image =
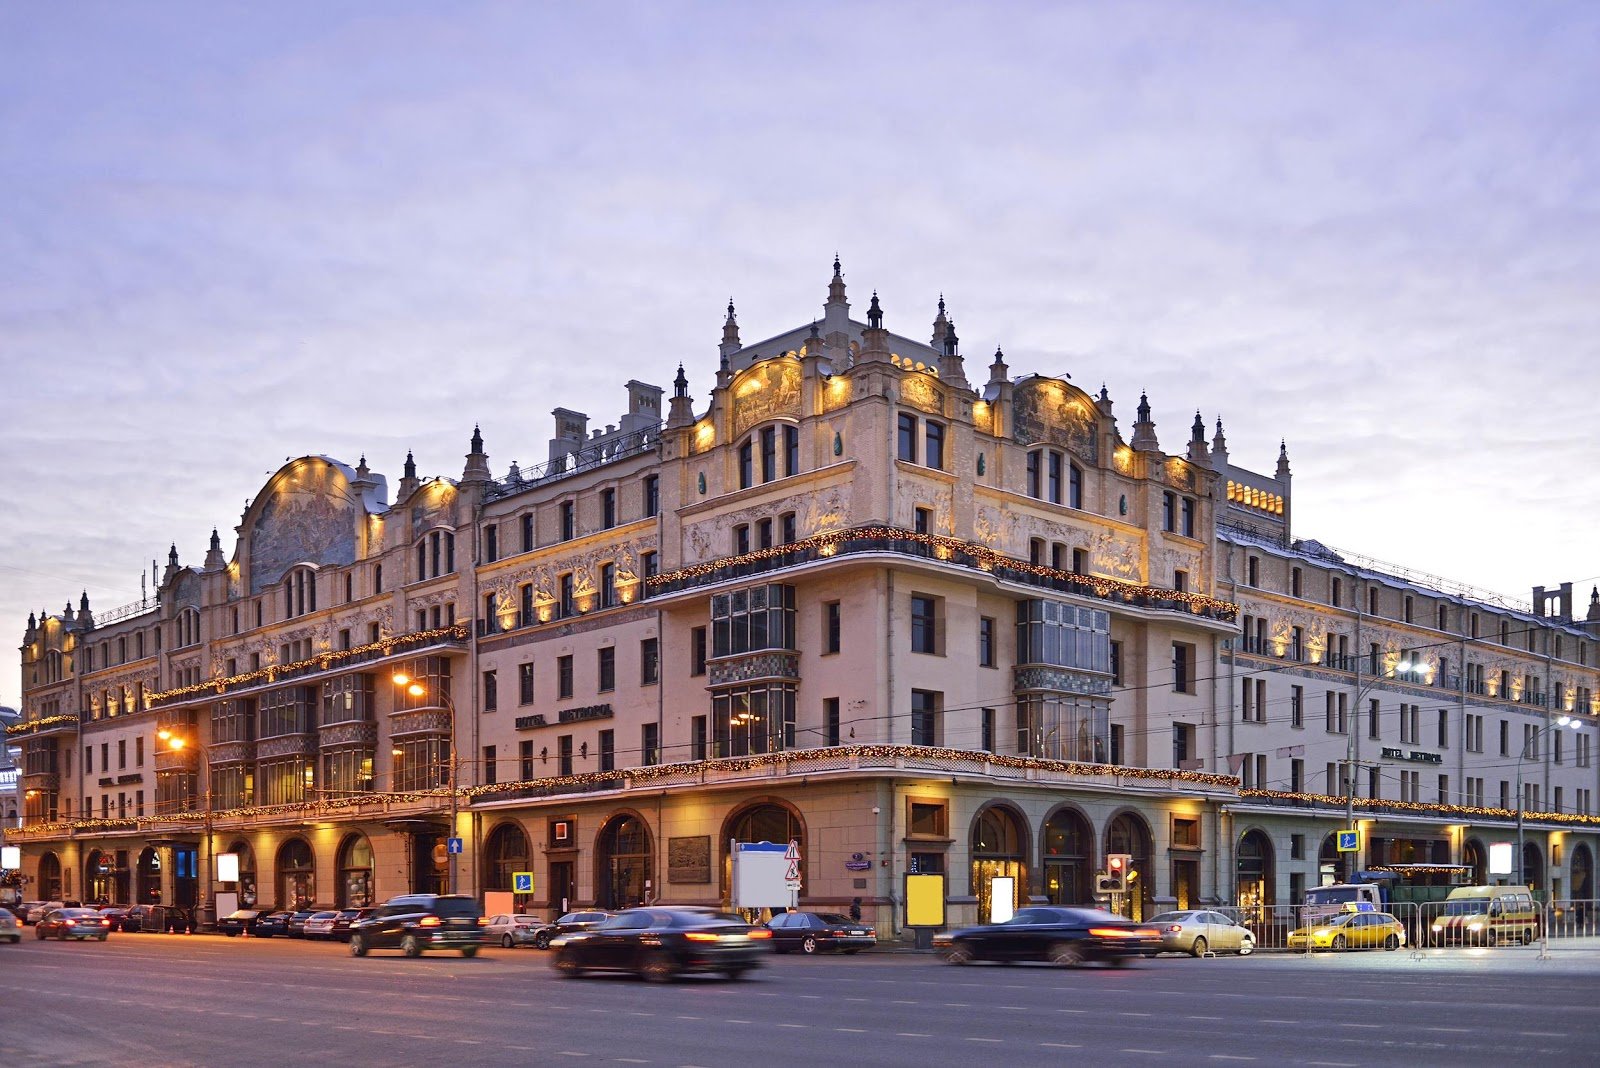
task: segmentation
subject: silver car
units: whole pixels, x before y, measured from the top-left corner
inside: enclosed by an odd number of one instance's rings
[[[485,927],[485,942],[489,944],[498,944],[505,948],[535,945],[536,933],[542,925],[539,919],[532,916],[517,914],[498,914],[490,917]]]
[[[20,925],[16,917],[10,910],[0,907],[0,941],[8,941],[14,944],[20,942]]]
[[[1237,953],[1242,956],[1252,954],[1255,949],[1255,938],[1251,931],[1221,913],[1201,910],[1185,910],[1159,914],[1147,922],[1161,933],[1162,952],[1180,952],[1200,957],[1209,953]]]

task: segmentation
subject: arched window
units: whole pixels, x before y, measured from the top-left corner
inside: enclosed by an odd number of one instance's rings
[[[64,665],[65,661],[62,653],[57,650],[50,650],[45,654],[44,663],[44,677],[43,682],[47,684],[61,682],[64,676]]]
[[[1587,843],[1579,843],[1572,850],[1570,866],[1570,896],[1573,901],[1590,902],[1596,897],[1594,878],[1594,863],[1592,851]],[[1589,917],[1591,923],[1595,917]]]
[[[239,877],[236,885],[239,905],[242,909],[254,907],[258,899],[256,864],[253,850],[246,841],[235,840],[227,851],[238,857]]]
[[[1251,830],[1241,838],[1236,857],[1236,889],[1235,902],[1241,909],[1260,910],[1275,903],[1274,852],[1270,841],[1264,833],[1258,830]],[[1264,922],[1265,917],[1258,912],[1259,921]]]
[[[361,908],[373,904],[373,859],[370,841],[365,835],[357,833],[347,837],[340,847],[338,863],[339,879],[336,905],[341,908]]]
[[[60,900],[64,898],[62,879],[62,871],[59,857],[52,851],[41,854],[37,878],[38,891],[43,900]]]
[[[1132,858],[1127,878],[1132,880],[1130,892],[1125,895],[1122,904],[1123,911],[1131,919],[1141,923],[1152,912],[1155,893],[1155,871],[1153,863],[1152,835],[1143,818],[1133,812],[1123,812],[1113,819],[1108,829],[1106,852],[1127,854]]]
[[[277,903],[280,908],[297,909],[309,907],[315,900],[315,880],[314,859],[311,846],[302,838],[291,838],[280,847],[277,858],[278,894]]]
[[[128,873],[125,868],[119,870],[116,863],[116,851],[95,849],[89,852],[86,862],[83,883],[86,901],[107,904],[120,904],[128,901]]]
[[[158,851],[153,847],[147,847],[139,854],[135,872],[135,887],[136,903],[145,904],[161,902],[161,863]]]
[[[1524,844],[1523,849],[1522,867],[1523,873],[1522,884],[1537,892],[1545,888],[1544,854],[1539,845],[1530,841]]]
[[[1485,852],[1481,842],[1476,839],[1468,839],[1464,844],[1463,850],[1462,863],[1468,870],[1468,885],[1483,885],[1487,883],[1486,861]]]
[[[175,624],[176,639],[175,648],[182,648],[197,645],[201,642],[200,623],[200,614],[198,608],[188,607],[179,611],[176,617]]]
[[[484,889],[488,891],[511,891],[513,887],[513,873],[531,870],[532,852],[527,835],[517,823],[505,822],[495,828],[488,838],[484,852],[485,856]]]
[[[1044,893],[1054,905],[1070,905],[1086,903],[1092,900],[1091,874],[1094,870],[1094,833],[1086,818],[1075,810],[1063,808],[1053,813],[1044,824],[1042,856]]]
[[[1002,897],[998,917],[1004,919],[1016,908],[1027,892],[1027,834],[1020,817],[1009,809],[991,805],[981,812],[973,824],[970,841],[971,865],[971,893],[978,898],[978,923],[991,923],[996,916],[995,879],[1010,879],[1010,899],[1008,903]]]
[[[293,569],[285,578],[283,587],[284,599],[284,618],[293,618],[317,611],[317,575],[315,571],[307,567]]]
[[[449,530],[437,529],[425,533],[415,544],[415,579],[434,578],[455,572],[455,534]]]
[[[597,838],[596,853],[596,904],[601,908],[618,909],[644,903],[647,893],[654,894],[652,845],[649,830],[641,819],[633,815],[624,814],[612,818],[602,829]]]
[[[799,428],[790,424],[770,424],[753,430],[740,444],[738,450],[739,480],[740,489],[799,474]]]

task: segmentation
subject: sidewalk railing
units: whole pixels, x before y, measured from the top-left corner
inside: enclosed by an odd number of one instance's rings
[[[1495,909],[1445,901],[1389,903],[1353,906],[1367,911],[1345,911],[1341,905],[1288,905],[1226,906],[1213,909],[1250,930],[1256,950],[1306,953],[1351,951],[1365,949],[1489,948],[1539,946],[1541,953],[1579,946],[1579,940],[1600,937],[1600,899],[1558,899],[1534,904],[1529,910],[1503,904]]]

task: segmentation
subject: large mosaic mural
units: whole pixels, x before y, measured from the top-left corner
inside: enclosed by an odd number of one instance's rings
[[[356,560],[358,526],[365,512],[359,498],[352,493],[345,475],[337,466],[321,460],[306,460],[281,471],[263,492],[266,498],[250,531],[250,591],[253,595],[276,583],[292,567],[303,562],[324,565],[349,565]]]
[[[801,374],[798,361],[781,357],[764,361],[739,374],[732,390],[734,401],[732,433],[736,438],[755,425],[777,417],[798,418],[800,414]]]
[[[1098,410],[1086,394],[1056,379],[1037,377],[1020,382],[1015,388],[1013,408],[1014,438],[1018,444],[1029,445],[1044,443],[1063,447],[1091,464],[1098,464]]]

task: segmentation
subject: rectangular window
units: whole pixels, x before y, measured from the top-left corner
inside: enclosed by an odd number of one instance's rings
[[[1291,686],[1291,698],[1290,702],[1291,722],[1291,727],[1304,728],[1304,686]]]
[[[823,646],[822,653],[826,655],[840,653],[842,626],[841,622],[840,601],[830,601],[823,604]]]
[[[497,747],[493,745],[485,745],[482,749],[483,771],[483,783],[488,784],[497,784]]]
[[[761,479],[763,483],[773,481],[777,476],[777,442],[775,425],[762,428],[760,435],[760,445]]]
[[[837,696],[823,699],[824,737],[824,744],[828,746],[837,746],[841,744],[841,723],[840,700]]]
[[[602,526],[607,530],[617,525],[617,509],[616,490],[612,488],[607,488],[601,491],[602,513]]]
[[[602,608],[614,607],[619,603],[616,582],[616,565],[612,562],[607,562],[600,567],[600,599]]]
[[[1196,729],[1193,724],[1181,723],[1173,723],[1173,768],[1184,769],[1186,764],[1194,757],[1195,747]]]
[[[1176,507],[1177,499],[1176,494],[1169,491],[1163,493],[1162,530],[1170,532],[1176,530]]]
[[[498,525],[491,524],[484,527],[484,544],[485,558],[487,562],[495,562],[499,557],[498,534]]]
[[[560,504],[559,512],[561,536],[561,540],[573,540],[576,536],[576,526],[575,503],[571,501],[565,501]]]
[[[989,707],[980,708],[980,748],[986,752],[995,752],[996,724],[996,709]]]
[[[574,689],[574,664],[572,655],[568,654],[558,658],[557,663],[558,685],[558,700],[570,699],[573,695]]]
[[[525,739],[519,742],[518,752],[519,772],[519,781],[529,781],[535,777],[533,741]]]
[[[932,509],[919,506],[914,509],[914,533],[927,535],[932,533]]]
[[[660,480],[658,475],[649,475],[644,478],[644,509],[643,513],[646,518],[659,516],[660,508]]]
[[[1047,460],[1046,498],[1050,503],[1062,504],[1062,491],[1063,457],[1060,452],[1051,451],[1046,454]]]
[[[978,662],[981,667],[996,667],[996,620],[991,617],[980,617],[979,623],[978,648]]]
[[[739,482],[741,488],[748,488],[754,485],[754,440],[747,440],[740,445],[738,452]]]
[[[558,774],[562,776],[571,776],[573,772],[573,735],[563,735],[558,737]]]
[[[1441,708],[1438,712],[1438,725],[1437,746],[1442,749],[1448,748],[1449,742],[1448,738],[1449,734],[1449,710]]]
[[[938,620],[939,598],[913,594],[911,598],[911,652],[938,655]]]
[[[576,614],[576,607],[574,577],[570,571],[559,576],[558,583],[558,592],[559,600],[558,609],[560,618],[567,618]]]
[[[615,770],[615,741],[614,730],[610,729],[600,730],[598,738],[599,746],[599,771],[607,772]]]
[[[706,675],[707,651],[707,628],[703,626],[691,629],[691,655],[690,676],[699,677]]]
[[[661,752],[659,734],[659,725],[655,723],[644,723],[641,728],[641,763],[645,766],[652,766],[661,763]]]
[[[495,711],[497,707],[497,673],[491,670],[482,672],[483,705],[484,711]]]
[[[940,722],[939,710],[943,695],[935,691],[913,689],[912,693],[911,708],[911,744],[919,746],[936,746],[940,744]]]
[[[532,551],[535,547],[534,515],[530,512],[522,515],[520,520],[521,534],[521,551],[525,553]]]
[[[1368,717],[1369,739],[1381,739],[1380,707],[1378,699],[1369,699]],[[1406,711],[1406,706],[1402,705],[1400,711],[1402,741],[1415,744],[1417,740],[1414,736],[1406,737],[1407,718]],[[1410,721],[1412,728],[1416,727],[1414,721]]]
[[[640,640],[640,681],[641,685],[652,685],[657,683],[659,678],[659,640],[655,637]]]
[[[609,692],[615,689],[615,647],[602,647],[597,651],[598,655],[597,675],[598,681],[597,691],[602,693]]]
[[[784,428],[785,472],[790,477],[800,472],[799,454],[799,431],[797,427],[787,424]]]
[[[917,456],[917,437],[918,421],[916,416],[906,413],[901,413],[898,417],[897,456],[899,460],[910,463],[915,463]]]
[[[144,736],[140,736],[135,739],[136,759],[136,767],[143,767],[145,762],[144,747]]]
[[[1173,692],[1192,693],[1194,682],[1194,646],[1189,644],[1174,642],[1172,648]]]
[[[519,699],[519,704],[524,705],[534,703],[534,663],[526,662],[518,665]]]
[[[691,760],[706,760],[708,755],[707,750],[708,741],[707,719],[705,715],[691,717]]]
[[[780,544],[792,544],[797,540],[796,523],[796,515],[792,511],[780,515]]]

